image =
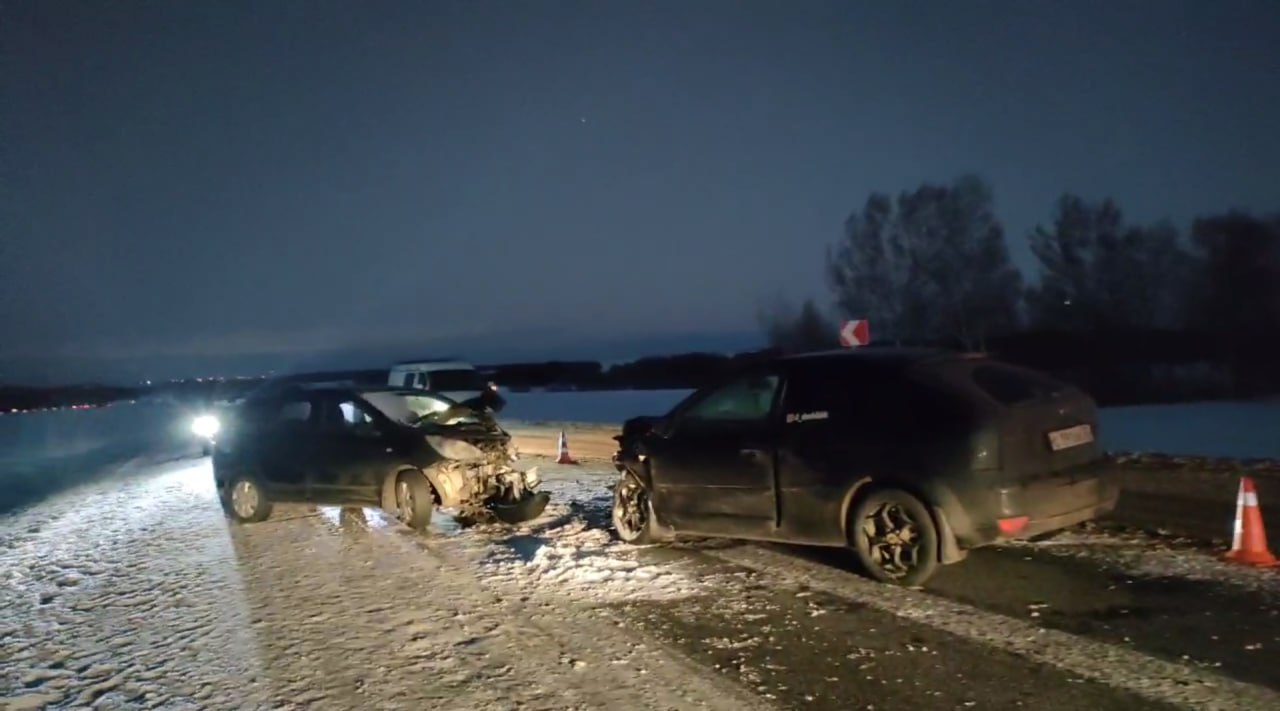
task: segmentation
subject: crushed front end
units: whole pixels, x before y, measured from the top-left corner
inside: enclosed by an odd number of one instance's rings
[[[495,427],[482,432],[471,430],[429,435],[426,441],[442,458],[425,471],[435,485],[443,506],[457,508],[461,519],[476,522],[482,522],[494,519],[511,525],[539,517],[549,502],[549,494],[538,490],[540,481],[536,467],[524,471],[514,468],[517,456],[512,447],[509,434]]]

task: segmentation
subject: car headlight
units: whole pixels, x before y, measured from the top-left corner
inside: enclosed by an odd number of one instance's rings
[[[220,430],[220,423],[217,417],[210,415],[202,415],[195,417],[191,425],[191,430],[195,435],[206,439],[210,439],[217,435]]]
[[[485,458],[485,453],[477,447],[467,442],[461,440],[433,435],[425,435],[427,443],[441,455],[446,458],[461,461],[471,461]]]

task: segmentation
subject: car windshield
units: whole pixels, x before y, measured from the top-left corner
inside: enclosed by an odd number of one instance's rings
[[[435,425],[440,426],[452,426],[481,423],[480,416],[476,411],[457,404],[448,399],[425,393],[408,393],[382,391],[362,393],[365,400],[394,422],[411,426]]]

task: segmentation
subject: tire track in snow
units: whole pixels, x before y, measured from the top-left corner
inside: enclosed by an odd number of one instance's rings
[[[423,552],[439,567],[453,597],[462,597],[499,620],[504,638],[521,661],[539,660],[549,685],[563,689],[565,698],[580,702],[583,709],[616,708],[710,709],[714,711],[764,711],[772,708],[738,686],[706,675],[704,669],[633,628],[620,633],[613,631],[621,626],[613,611],[603,607],[578,604],[551,591],[523,587],[512,582],[477,578],[474,542],[494,546],[492,539],[467,536],[452,538],[421,536],[403,529],[383,529],[379,532],[410,544],[415,552]]]
[[[213,484],[206,464],[183,462],[154,467],[148,475],[81,487],[44,502],[41,506],[0,518],[4,546],[0,550],[0,636],[4,641],[0,664],[0,695],[13,709],[99,706],[250,709],[260,697],[262,670],[257,662],[244,594],[221,512],[213,501]]]
[[[1161,660],[1118,646],[1035,625],[916,590],[890,588],[811,561],[788,556],[763,546],[745,546],[704,551],[705,554],[785,581],[793,585],[812,588],[997,649],[1003,650],[1160,703],[1203,711],[1254,711],[1265,708],[1280,708],[1280,694],[1272,689],[1231,679],[1203,669]]]

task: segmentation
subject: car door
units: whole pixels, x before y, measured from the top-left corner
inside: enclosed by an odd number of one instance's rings
[[[317,440],[316,433],[317,407],[308,395],[285,396],[271,413],[267,413],[261,431],[254,439],[255,457],[259,463],[264,485],[273,498],[283,501],[306,501],[308,480],[315,461]]]
[[[797,363],[788,375],[779,440],[777,473],[781,535],[797,543],[840,544],[845,541],[844,501],[854,484],[870,476],[909,480],[916,468],[915,459],[932,445],[941,403],[919,395],[920,387],[897,369],[837,362],[813,365]]]
[[[393,466],[395,449],[385,430],[386,425],[366,402],[357,396],[334,393],[321,400],[320,434],[317,450],[319,454],[310,482],[311,498],[317,502],[338,505],[368,504],[373,505],[380,503],[380,477]]]
[[[775,521],[774,468],[777,429],[774,415],[782,378],[776,373],[757,373],[737,378],[691,401],[658,436],[651,438],[647,447],[654,487],[654,503],[679,531],[750,537],[769,534]]]

